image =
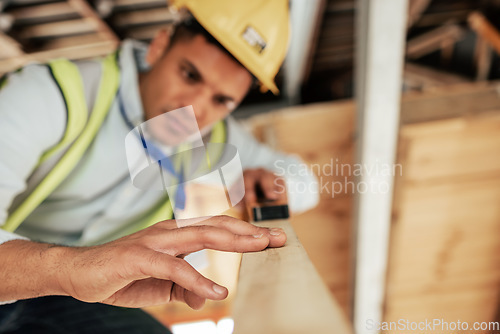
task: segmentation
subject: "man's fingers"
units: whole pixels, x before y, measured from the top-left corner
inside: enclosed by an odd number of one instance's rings
[[[173,238],[170,242],[174,249],[175,255],[195,252],[204,249],[210,249],[231,252],[251,252],[263,250],[269,245],[270,241],[269,233],[260,230],[254,235],[243,235],[235,234],[225,229],[209,226],[189,226],[177,230],[171,237]]]
[[[201,221],[196,220],[191,225],[188,220],[183,220],[182,224],[186,227],[171,230],[167,227],[168,232],[167,236],[158,233],[157,238],[161,238],[160,243],[167,246],[156,250],[162,251],[163,249],[174,250],[168,253],[176,255],[197,251],[206,248],[234,252],[242,252],[257,251],[268,247],[280,247],[284,245],[286,241],[286,236],[283,230],[279,229],[271,229],[263,227],[259,227],[244,221],[228,216],[213,216]],[[212,227],[229,232],[231,234],[223,234],[221,238],[213,234],[217,231],[215,230],[210,233],[206,234],[204,229],[189,229],[189,227]],[[236,245],[231,247],[228,242],[234,242],[235,235],[246,236],[253,236],[245,240],[243,244]],[[261,236],[267,238],[267,241],[259,241],[255,242],[254,236]],[[186,228],[190,237],[182,239],[178,236],[180,232],[183,236]],[[187,247],[188,242],[192,242],[191,247]],[[161,223],[156,226],[162,227]],[[172,231],[175,234],[170,235]],[[225,241],[225,245],[221,244]],[[213,239],[216,239],[214,243]]]
[[[201,222],[208,225],[216,227],[223,228],[235,234],[246,235],[256,235],[263,234],[268,236],[269,242],[268,247],[280,247],[284,245],[286,241],[286,236],[285,232],[281,229],[271,229],[264,227],[260,227],[252,224],[232,217],[226,216],[215,216],[207,221]]]
[[[262,233],[264,233],[268,230],[265,228],[256,226],[252,224],[236,218],[224,215],[215,216],[203,221],[193,224],[193,226],[199,226],[206,225],[225,229],[235,234],[246,235],[252,235]]]
[[[174,284],[172,288],[171,299],[173,301],[177,301],[182,302],[186,304],[193,309],[197,310],[201,308],[205,303],[205,298],[201,297],[195,293],[186,289],[179,285]]]
[[[159,252],[152,252],[149,260],[140,262],[140,268],[141,272],[148,276],[164,280],[170,280],[200,297],[215,300],[221,300],[227,297],[228,292],[226,288],[221,286],[206,278],[198,272],[184,260],[170,255]]]
[[[199,220],[201,218],[179,220],[182,226],[211,226],[220,228],[225,229],[235,234],[246,235],[252,235],[262,233],[268,233],[268,229],[263,227],[259,227],[239,219],[224,215],[218,215],[220,216],[206,217],[201,217],[206,219]],[[191,219],[193,222],[189,223]]]

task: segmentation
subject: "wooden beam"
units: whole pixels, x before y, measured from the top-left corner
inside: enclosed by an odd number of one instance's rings
[[[106,42],[109,40],[101,38],[103,37],[96,32],[92,32],[92,33],[75,36],[66,37],[62,37],[51,40],[45,42],[41,48],[37,49],[37,52],[47,51],[51,51],[56,52],[60,49],[65,49],[77,46],[92,45],[98,43]]]
[[[407,58],[411,59],[415,59],[427,54],[445,47],[450,44],[454,44],[465,36],[465,30],[456,24],[451,24],[449,25],[442,26],[418,36],[408,41],[406,51]]]
[[[287,244],[281,248],[269,249],[259,252],[243,254],[234,306],[233,316],[235,323],[234,334],[258,333],[289,334],[309,333],[328,334],[332,333],[347,334],[352,332],[347,320],[316,271],[288,221],[270,221],[259,224],[269,227],[276,227],[283,228],[287,235]]]
[[[119,38],[115,34],[108,26],[99,16],[86,1],[82,0],[68,0],[69,5],[79,12],[79,13],[96,27],[98,34],[102,36],[103,38],[118,44]]]
[[[40,38],[45,37],[68,36],[68,35],[95,32],[97,28],[96,22],[85,18],[63,21],[49,23],[39,24],[28,26],[19,30],[17,37],[21,39]]]
[[[496,52],[496,53],[500,55],[500,33],[484,16],[484,15],[478,12],[474,12],[469,15],[468,19],[468,23],[471,28],[476,32],[478,36],[480,36],[491,45],[491,46]]]
[[[357,64],[356,85],[358,149],[356,163],[365,168],[370,168],[372,172],[366,172],[358,178],[358,185],[366,185],[358,190],[354,212],[355,216],[356,241],[354,307],[354,324],[356,333],[367,333],[366,322],[370,319],[375,322],[381,322],[385,295],[389,234],[391,220],[393,177],[392,173],[381,173],[379,166],[393,166],[395,162],[399,122],[404,46],[406,34],[407,0],[359,0],[357,13]]]
[[[421,17],[414,25],[414,27],[429,27],[442,25],[445,22],[449,22],[460,23],[464,22],[471,11],[470,9],[465,9],[461,10],[456,10],[440,12],[430,13],[424,13]]]
[[[407,87],[419,90],[427,90],[439,86],[470,82],[470,80],[460,76],[413,63],[406,63],[404,67],[404,82]]]
[[[0,60],[0,73],[5,73],[14,70],[19,67],[33,61],[40,62],[44,62],[55,58],[82,59],[105,55],[112,52],[116,49],[116,44],[112,41],[101,41],[90,44],[76,45],[69,47],[26,54],[23,56]]]
[[[467,117],[473,110],[475,114],[487,113],[492,110],[500,110],[500,82],[495,81],[493,82],[485,82],[467,83],[435,87],[430,94],[423,94],[420,92],[410,92],[403,95],[402,105],[401,124],[404,125],[445,119],[462,116]]]
[[[14,57],[22,56],[24,53],[21,48],[20,44],[10,37],[0,32],[0,59]]]
[[[10,3],[17,5],[30,5],[43,3],[48,1],[46,0],[10,0]]]
[[[409,5],[408,16],[407,25],[407,29],[411,28],[415,22],[419,20],[423,13],[427,8],[432,0],[410,0]]]
[[[8,13],[13,16],[16,22],[22,21],[42,18],[46,18],[76,14],[76,11],[66,2],[58,2],[56,3],[52,3],[33,6],[24,7],[16,8],[9,10]]]
[[[157,8],[153,9],[149,9],[116,14],[113,20],[113,24],[117,26],[124,26],[146,24],[162,23],[166,23],[174,21],[178,16],[174,14],[167,8]]]

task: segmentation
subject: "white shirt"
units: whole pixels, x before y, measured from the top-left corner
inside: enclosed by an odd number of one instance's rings
[[[105,236],[112,234],[134,223],[151,210],[166,195],[158,191],[138,189],[132,185],[126,161],[124,138],[131,129],[126,123],[115,99],[108,115],[90,147],[71,173],[39,207],[35,209],[13,234],[0,229],[0,243],[13,239],[25,237],[33,240],[70,245],[83,245],[96,243]],[[0,92],[0,225],[7,219],[8,211],[16,197],[27,189],[41,155],[61,140],[66,128],[66,107],[58,87],[46,66],[34,64],[26,67],[21,71],[10,75],[7,84]],[[124,103],[126,116],[134,125],[145,121],[138,86],[138,71],[144,70],[144,46],[132,41],[124,41],[119,61],[121,70],[120,91]],[[227,119],[228,129],[228,143],[237,146],[243,169],[261,167],[276,171],[275,161],[279,159],[282,166],[302,163],[298,158],[276,152],[259,143],[232,118]],[[77,65],[82,75],[88,107],[91,108],[97,92],[101,72],[95,61],[77,61]],[[309,187],[307,193],[288,193],[289,205],[292,212],[300,212],[311,208],[318,203],[318,192]],[[310,172],[308,175],[284,175],[288,185],[297,182],[309,184],[318,184]],[[39,170],[50,168],[54,163],[49,160],[40,166]]]

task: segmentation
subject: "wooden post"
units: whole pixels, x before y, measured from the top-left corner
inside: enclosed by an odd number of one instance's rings
[[[351,328],[338,304],[333,300],[330,292],[311,263],[305,251],[288,221],[268,221],[257,224],[262,226],[283,228],[287,235],[287,241],[284,247],[267,249],[260,252],[242,254],[242,258],[237,291],[234,302],[233,316],[235,324],[234,334],[252,334],[256,333],[291,334],[313,333],[318,334],[347,334],[352,333]]]
[[[365,172],[358,179],[358,191],[355,206],[356,241],[354,299],[354,325],[356,333],[367,333],[366,322],[370,320],[381,322],[385,290],[389,230],[391,220],[392,192],[394,175],[387,175],[374,169],[383,165],[394,166],[399,122],[400,99],[402,86],[402,71],[406,30],[407,0],[359,0],[358,5],[356,23],[358,39],[356,65],[356,93],[358,125],[357,130],[359,135],[357,161],[362,168],[372,168],[372,173]]]
[[[292,31],[290,45],[284,69],[286,94],[292,104],[300,101],[300,89],[306,75],[309,60],[315,49],[326,2],[325,0],[295,0],[291,10]]]

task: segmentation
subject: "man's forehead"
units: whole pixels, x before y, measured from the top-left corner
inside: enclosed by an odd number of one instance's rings
[[[175,44],[172,49],[177,48],[179,55],[179,60],[188,66],[196,69],[203,78],[206,83],[219,88],[221,94],[231,96],[235,99],[241,98],[250,86],[252,81],[252,77],[249,71],[219,47],[209,42],[201,35],[196,35],[191,39]],[[244,90],[243,95],[239,92],[243,87]]]

